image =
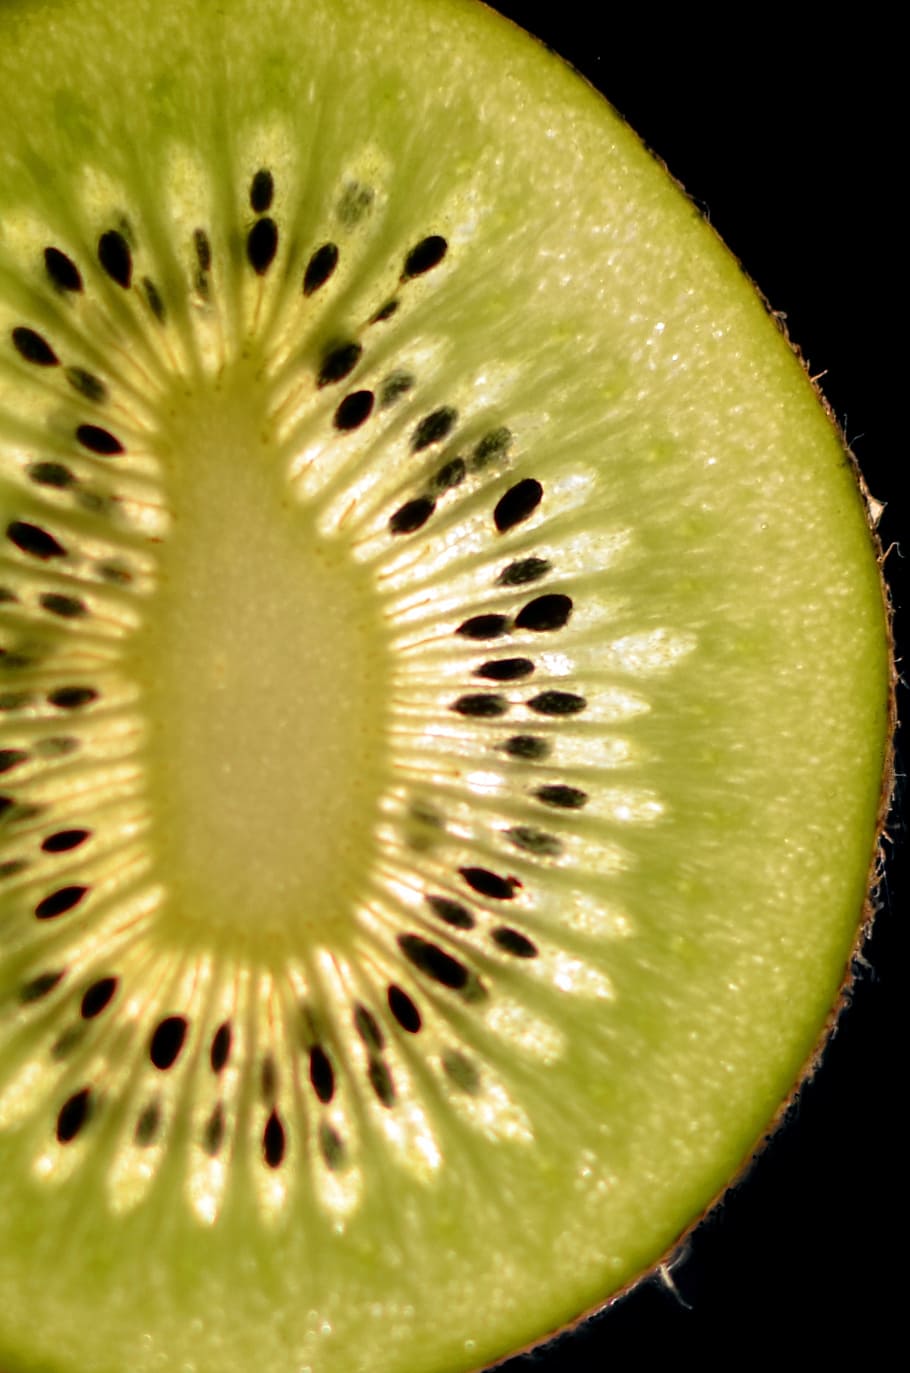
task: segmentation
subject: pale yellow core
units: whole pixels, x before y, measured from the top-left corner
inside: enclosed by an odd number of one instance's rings
[[[388,670],[379,604],[368,577],[342,542],[317,534],[313,512],[297,500],[271,438],[259,387],[249,372],[236,371],[177,403],[159,452],[171,527],[160,548],[160,581],[137,642],[137,675],[147,688],[149,793],[158,876],[168,893],[162,916],[188,935],[201,926],[229,927],[266,951],[280,933],[321,932],[344,918],[371,857],[379,784]]]

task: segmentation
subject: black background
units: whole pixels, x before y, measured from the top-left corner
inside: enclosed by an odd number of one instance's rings
[[[869,19],[799,5],[778,14],[736,6],[699,15],[684,7],[667,13],[649,6],[621,19],[575,0],[545,5],[497,0],[495,7],[545,40],[605,94],[701,206],[775,309],[786,313],[789,332],[821,382],[876,498],[888,504],[879,530],[886,548],[898,542],[906,525],[906,506],[897,508],[907,447],[897,448],[897,408],[907,390],[905,269],[897,254],[899,166],[891,91],[901,87],[892,35]],[[901,816],[893,814],[880,912],[851,1001],[821,1065],[769,1147],[693,1237],[672,1273],[680,1300],[658,1279],[650,1279],[604,1312],[537,1353],[507,1362],[501,1373],[655,1366],[669,1357],[701,1367],[749,1368],[768,1358],[782,1367],[845,1367],[858,1352],[867,1368],[886,1368],[902,1339],[904,1170],[899,1164],[897,1104],[906,1075],[906,1041],[898,1029],[899,916],[907,905],[906,834]],[[907,568],[898,547],[885,560],[895,606],[898,646],[906,642]]]

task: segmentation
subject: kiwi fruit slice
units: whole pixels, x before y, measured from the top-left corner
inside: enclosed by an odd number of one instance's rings
[[[819,1049],[865,913],[889,749],[891,673],[887,616],[870,513],[840,435],[765,307],[697,212],[604,102],[557,60],[502,20],[467,0],[230,0],[218,5],[7,4],[0,15],[0,768],[0,1368],[95,1373],[156,1370],[435,1373],[478,1367],[576,1318],[651,1269],[743,1164]]]

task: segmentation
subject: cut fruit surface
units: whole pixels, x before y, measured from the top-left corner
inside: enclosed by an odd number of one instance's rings
[[[468,0],[230,0],[220,7],[79,3],[5,5],[0,16],[0,1041],[0,1368],[62,1372],[458,1373],[523,1347],[593,1307],[652,1267],[745,1162],[820,1043],[858,935],[875,852],[889,729],[890,659],[877,549],[851,460],[787,342],[712,231],[601,98],[535,42]]]

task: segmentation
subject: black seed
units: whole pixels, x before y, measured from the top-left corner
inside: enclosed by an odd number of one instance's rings
[[[512,442],[512,434],[508,428],[501,427],[488,433],[478,442],[473,452],[473,465],[479,469],[484,468],[505,455]]]
[[[213,1109],[205,1127],[203,1139],[203,1148],[209,1156],[214,1157],[220,1152],[225,1136],[225,1118],[223,1105],[220,1101]]]
[[[285,1157],[286,1145],[286,1140],[284,1128],[277,1111],[273,1110],[268,1119],[263,1134],[263,1155],[267,1166],[273,1169],[279,1167]]]
[[[435,510],[435,501],[428,497],[418,497],[407,502],[392,515],[389,521],[390,532],[394,535],[409,534],[417,531],[427,522]]]
[[[98,693],[93,688],[72,686],[59,688],[48,694],[47,700],[53,706],[63,709],[76,709],[88,704],[97,699]]]
[[[442,1065],[446,1074],[456,1086],[470,1094],[476,1093],[480,1084],[480,1076],[475,1066],[463,1054],[455,1050],[449,1050],[442,1057]]]
[[[24,326],[20,326],[13,329],[11,335],[14,346],[23,359],[33,364],[46,367],[59,365],[59,358],[44,338],[32,329]]]
[[[445,897],[437,895],[429,895],[425,898],[427,904],[436,915],[448,924],[456,928],[468,930],[475,928],[476,920],[472,913],[460,903]]]
[[[503,746],[504,750],[513,757],[529,760],[540,760],[548,755],[551,747],[548,741],[538,737],[526,735],[516,735],[507,740]]]
[[[483,693],[467,694],[460,697],[451,705],[451,709],[462,716],[480,718],[498,718],[506,714],[509,708],[509,702],[503,697],[495,694]]]
[[[119,231],[109,230],[101,236],[98,243],[98,258],[102,267],[109,277],[124,289],[130,288],[132,273],[132,255],[126,239]]]
[[[362,345],[356,342],[348,342],[336,346],[326,354],[318,375],[318,386],[321,387],[338,382],[346,377],[354,370],[363,352]]]
[[[458,411],[451,407],[442,407],[422,417],[412,435],[410,444],[412,452],[418,452],[445,438],[451,431],[457,420]]]
[[[249,195],[251,209],[258,214],[263,214],[271,208],[274,194],[274,182],[272,174],[269,170],[263,168],[258,170],[252,178]]]
[[[212,1040],[210,1051],[210,1063],[213,1072],[217,1074],[223,1071],[229,1060],[232,1044],[232,1030],[229,1022],[223,1022],[218,1028]]]
[[[531,660],[524,658],[512,658],[514,659],[492,660],[484,663],[480,668],[476,669],[473,675],[490,680],[501,681],[510,681],[524,678],[534,673],[535,665]]]
[[[309,1056],[309,1074],[311,1083],[318,1099],[324,1104],[329,1103],[333,1098],[335,1090],[335,1074],[330,1060],[324,1049],[320,1045],[316,1045],[311,1048]]]
[[[539,579],[551,570],[552,565],[548,560],[537,557],[530,557],[513,562],[503,569],[497,579],[497,584],[504,586],[514,586],[526,584]]]
[[[411,374],[399,370],[390,374],[382,383],[380,389],[380,405],[385,406],[390,405],[414,387],[415,379]]]
[[[374,393],[368,390],[361,390],[347,394],[336,409],[333,421],[335,427],[342,431],[349,431],[357,428],[367,420],[372,411],[374,402]]]
[[[159,322],[163,323],[166,317],[166,310],[162,296],[152,279],[146,276],[142,280],[142,284],[148,306],[152,313]]]
[[[564,717],[578,714],[586,708],[587,703],[585,698],[574,693],[552,690],[548,690],[533,698],[527,702],[528,706],[538,714],[554,717]]]
[[[22,551],[42,560],[47,560],[53,557],[66,557],[66,549],[51,535],[41,527],[24,521],[13,521],[7,526],[6,533],[9,540]]]
[[[64,970],[47,972],[38,975],[23,985],[20,991],[19,997],[21,1004],[30,1004],[42,999],[52,991],[60,983],[64,976]]]
[[[527,852],[541,856],[558,856],[562,851],[562,843],[557,837],[546,832],[527,826],[518,826],[510,828],[507,832],[508,837],[515,846]]]
[[[210,244],[206,231],[198,227],[193,233],[193,243],[199,272],[204,276],[211,268],[212,257]]]
[[[466,465],[463,458],[457,457],[442,466],[433,477],[431,484],[433,490],[439,494],[455,488],[461,484],[466,474]]]
[[[563,784],[552,784],[544,786],[537,790],[535,794],[539,800],[550,806],[567,809],[580,809],[587,803],[588,795],[582,790]]]
[[[90,1089],[86,1088],[73,1095],[65,1102],[58,1115],[56,1126],[56,1138],[62,1145],[75,1139],[89,1119],[92,1111],[92,1099]]]
[[[117,989],[118,981],[117,977],[107,977],[94,982],[84,993],[81,1004],[81,1014],[84,1019],[92,1019],[99,1015],[109,1004]]]
[[[411,998],[400,988],[394,984],[390,984],[387,991],[387,999],[390,1011],[399,1025],[408,1033],[416,1033],[421,1029],[422,1019],[418,1008]]]
[[[416,968],[442,985],[454,989],[461,989],[467,984],[469,977],[468,971],[462,964],[436,945],[415,934],[403,934],[398,937],[398,943],[404,954]]]
[[[160,1108],[156,1102],[151,1102],[143,1110],[136,1123],[134,1134],[136,1144],[141,1147],[147,1147],[154,1143],[160,1124]]]
[[[402,278],[407,279],[416,277],[423,274],[438,265],[446,254],[448,245],[446,239],[439,235],[431,235],[420,241],[408,254],[405,260]]]
[[[272,218],[266,217],[257,221],[249,231],[246,248],[248,261],[258,275],[264,275],[274,259],[278,246],[278,231],[277,226]]]
[[[358,1033],[367,1047],[375,1051],[380,1051],[384,1045],[384,1035],[375,1017],[364,1005],[358,1004],[355,1009],[354,1016],[354,1023]]]
[[[28,753],[21,749],[7,748],[5,749],[0,749],[0,775],[8,772],[28,759]]]
[[[79,443],[90,452],[103,456],[110,456],[123,453],[125,449],[121,442],[108,430],[92,424],[81,424],[76,428],[75,435]]]
[[[544,594],[527,603],[518,614],[515,621],[515,628],[538,632],[553,631],[562,628],[568,621],[573,609],[573,602],[569,596],[561,594]]]
[[[67,852],[79,846],[90,837],[91,831],[87,829],[74,828],[55,832],[48,836],[42,841],[41,848],[44,852],[51,853]]]
[[[44,259],[47,272],[53,282],[58,288],[72,292],[80,292],[83,288],[82,277],[76,265],[68,255],[54,247],[47,247],[44,251]]]
[[[56,593],[45,593],[40,596],[40,603],[43,608],[51,613],[64,618],[77,618],[87,614],[87,608],[84,602],[78,598]]]
[[[455,632],[464,637],[477,640],[485,640],[498,637],[506,633],[509,628],[509,621],[506,616],[499,614],[482,614],[470,618],[459,625]]]
[[[504,878],[488,870],[478,867],[459,868],[460,875],[473,890],[491,899],[500,900],[514,900],[515,889],[521,887],[521,883],[513,877]]]
[[[339,258],[339,251],[335,243],[326,243],[314,252],[306,266],[303,282],[304,295],[309,296],[325,284],[336,269]]]
[[[84,885],[70,885],[59,889],[41,900],[35,908],[34,914],[37,918],[42,920],[55,918],[71,910],[80,903],[90,888]]]
[[[95,403],[103,403],[107,397],[107,389],[105,383],[95,375],[80,367],[67,367],[65,373],[68,383],[83,397]]]
[[[0,586],[0,604],[18,603],[19,597],[8,587],[4,586]]]
[[[527,959],[536,957],[538,953],[537,946],[521,932],[510,927],[501,926],[491,930],[491,936],[496,945],[505,952],[513,956]]]
[[[330,1171],[335,1171],[345,1163],[345,1150],[343,1142],[339,1134],[328,1122],[321,1121],[318,1134],[320,1151],[326,1164]]]
[[[399,307],[399,302],[393,298],[387,302],[375,312],[368,322],[371,324],[386,321],[396,313]]]
[[[509,489],[496,504],[493,517],[496,528],[501,534],[529,518],[542,499],[543,489],[540,483],[534,479],[528,478],[520,481]]]
[[[154,1031],[149,1044],[149,1057],[155,1068],[161,1071],[169,1070],[176,1062],[184,1046],[188,1028],[187,1019],[182,1016],[170,1016],[159,1022]]]
[[[371,1058],[368,1069],[368,1076],[371,1087],[382,1105],[387,1108],[391,1107],[395,1099],[395,1087],[387,1065],[381,1059]]]

